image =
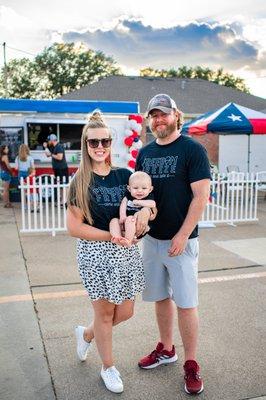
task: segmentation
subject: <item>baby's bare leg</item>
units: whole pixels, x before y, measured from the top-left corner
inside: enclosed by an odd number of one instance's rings
[[[113,218],[110,222],[109,227],[110,233],[112,237],[111,241],[114,243],[119,244],[120,241],[122,237],[121,228],[118,218]]]
[[[125,238],[128,239],[128,240],[131,245],[135,236],[136,230],[136,218],[133,216],[128,216],[125,221]]]

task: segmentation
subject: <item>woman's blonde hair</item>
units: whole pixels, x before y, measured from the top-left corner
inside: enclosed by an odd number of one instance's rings
[[[19,148],[18,157],[20,161],[27,161],[27,159],[30,153],[30,151],[29,147],[25,144],[21,144]]]
[[[82,132],[81,143],[81,159],[79,167],[75,174],[75,175],[71,182],[68,194],[67,203],[68,207],[75,206],[79,208],[82,212],[84,217],[88,222],[91,226],[93,222],[90,209],[91,201],[89,190],[88,190],[92,183],[93,179],[93,170],[92,159],[88,153],[87,146],[87,134],[88,130],[95,129],[104,128],[109,130],[110,138],[111,136],[110,131],[104,120],[103,116],[99,110],[95,110],[88,119],[88,123],[84,127]]]

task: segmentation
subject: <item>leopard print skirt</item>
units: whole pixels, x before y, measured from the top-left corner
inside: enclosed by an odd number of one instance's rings
[[[143,291],[145,287],[145,282],[143,264],[138,246],[134,245],[129,248],[124,247],[105,241],[89,241],[78,239],[77,244],[77,258],[79,271],[83,284],[87,291],[90,299],[93,301],[101,299],[105,299],[115,304],[119,304],[128,299],[133,300],[136,294]]]

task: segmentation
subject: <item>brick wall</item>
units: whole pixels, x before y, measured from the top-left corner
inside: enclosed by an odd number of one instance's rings
[[[205,147],[208,153],[209,160],[211,164],[218,165],[219,159],[219,134],[208,133],[207,134],[201,135],[192,135],[193,139],[197,140],[199,142]]]

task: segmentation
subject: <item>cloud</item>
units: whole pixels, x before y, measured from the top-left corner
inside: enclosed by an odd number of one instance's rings
[[[122,18],[113,28],[81,31],[71,31],[63,33],[62,37],[65,42],[75,42],[80,41],[86,43],[89,48],[102,51],[107,55],[111,55],[120,64],[126,65],[130,68],[138,69],[147,66],[155,68],[177,68],[181,65],[201,65],[216,68],[221,67],[233,71],[244,67],[257,70],[259,65],[264,65],[264,61],[259,60],[259,51],[257,43],[249,41],[241,35],[242,29],[239,23],[228,24],[200,22],[196,21],[165,28],[155,28],[149,25],[144,25],[141,20]]]

